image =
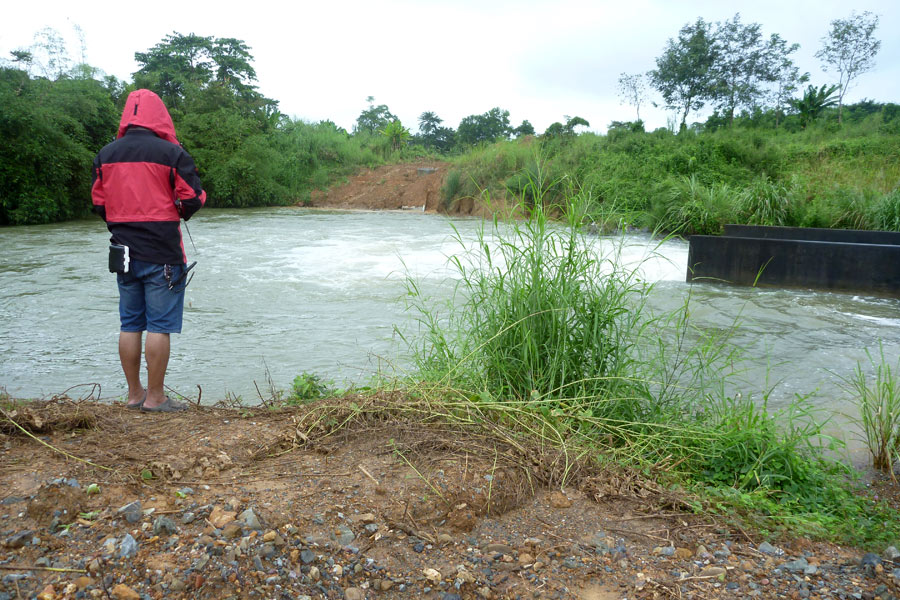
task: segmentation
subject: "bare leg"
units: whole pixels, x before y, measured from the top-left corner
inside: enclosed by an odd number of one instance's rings
[[[148,408],[155,408],[165,401],[164,383],[165,375],[170,354],[170,336],[166,333],[147,333],[145,352],[148,374],[148,390],[144,406]]]
[[[145,391],[140,380],[141,347],[142,337],[142,332],[123,332],[119,335],[119,350],[120,360],[128,386],[128,405],[137,405],[143,400]]]

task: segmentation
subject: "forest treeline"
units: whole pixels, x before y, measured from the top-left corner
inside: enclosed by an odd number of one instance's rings
[[[383,104],[370,97],[350,132],[329,121],[310,123],[281,114],[277,101],[259,94],[251,50],[243,40],[174,33],[135,57],[139,68],[128,83],[71,58],[59,34],[47,28],[38,34],[32,47],[13,51],[0,70],[0,224],[44,223],[81,217],[88,212],[91,157],[114,137],[122,105],[129,91],[146,87],[158,93],[170,109],[180,141],[195,158],[213,207],[242,207],[304,203],[313,189],[323,188],[362,167],[425,157],[445,157],[455,163],[444,185],[444,206],[449,209],[460,196],[509,195],[553,199],[565,185],[591,195],[595,215],[625,217],[644,226],[684,232],[714,232],[726,221],[842,227],[898,228],[897,200],[900,106],[866,100],[847,106],[842,101],[850,83],[871,68],[880,43],[873,35],[879,20],[868,12],[834,21],[818,56],[838,79],[815,87],[790,58],[797,48],[776,34],[764,37],[758,24],[742,24],[739,15],[721,24],[699,20],[685,25],[667,44],[651,72],[619,76],[620,98],[635,108],[635,121],[610,123],[605,136],[586,131],[588,120],[568,115],[539,134],[527,120],[513,127],[508,110],[498,107],[463,118],[454,130],[432,111],[421,112],[415,135]],[[647,86],[653,87],[674,116],[669,127],[645,132],[639,108],[648,102]],[[689,116],[708,105],[715,109],[705,121],[688,123]]]

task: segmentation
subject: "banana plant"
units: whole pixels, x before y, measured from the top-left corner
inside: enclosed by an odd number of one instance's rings
[[[810,123],[816,120],[826,108],[837,105],[838,101],[836,94],[840,86],[823,84],[819,89],[810,84],[801,99],[792,99],[790,103],[800,114],[801,123],[804,128]]]
[[[392,150],[399,150],[404,142],[409,139],[410,135],[409,129],[405,128],[399,120],[393,120],[380,130],[380,133],[388,139]]]

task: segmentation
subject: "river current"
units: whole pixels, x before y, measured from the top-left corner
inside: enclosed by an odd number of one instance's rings
[[[305,371],[342,384],[366,384],[374,373],[402,373],[408,366],[397,329],[409,331],[413,316],[406,310],[404,278],[413,274],[429,294],[448,296],[453,273],[446,259],[461,250],[455,234],[467,243],[474,240],[482,221],[411,212],[347,212],[278,208],[235,211],[204,209],[189,224],[196,251],[185,234],[189,259],[198,261],[195,278],[186,291],[184,334],[174,336],[167,384],[180,393],[196,397],[200,385],[204,401],[214,402],[227,394],[254,401],[258,386],[265,395],[270,384],[287,389],[295,376]],[[894,367],[900,354],[900,300],[812,291],[759,289],[684,283],[688,246],[682,239],[660,243],[643,234],[628,234],[621,242],[624,261],[640,265],[642,277],[656,283],[649,303],[656,310],[675,309],[690,295],[693,324],[708,329],[736,328],[733,340],[749,357],[740,380],[741,392],[761,397],[768,390],[770,407],[778,407],[797,395],[811,395],[813,404],[838,416],[853,411],[838,377],[851,375],[859,360],[868,368],[866,351],[877,357],[880,345]],[[118,398],[126,391],[116,352],[118,325],[116,280],[106,269],[108,233],[99,219],[49,225],[0,228],[0,386],[15,397],[39,397],[59,393],[76,384],[100,383],[104,398]]]

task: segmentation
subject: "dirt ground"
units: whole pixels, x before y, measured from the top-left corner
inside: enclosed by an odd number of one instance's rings
[[[148,414],[109,404],[60,398],[5,410],[0,422],[0,594],[8,598],[282,598],[573,598],[595,600],[670,598],[889,598],[898,593],[889,562],[868,573],[860,565],[861,550],[798,539],[771,540],[778,548],[767,554],[762,537],[694,513],[677,497],[630,473],[586,469],[552,452],[521,446],[481,430],[390,417],[373,408],[384,396],[347,398],[293,409],[196,407],[179,414]],[[799,556],[819,572],[796,577],[782,564]],[[141,504],[135,522],[124,520],[130,502]],[[259,526],[243,522],[247,508],[260,519]],[[138,549],[130,554],[123,549],[127,532]],[[396,392],[390,402],[404,401]]]
[[[418,210],[428,212],[438,212],[464,216],[490,216],[485,207],[470,198],[456,199],[448,206],[442,202],[442,186],[450,166],[447,162],[425,161],[424,162],[384,165],[371,169],[366,169],[349,178],[346,183],[334,186],[325,191],[316,191],[312,193],[309,206],[319,208],[353,209],[360,210]]]
[[[449,164],[441,162],[422,162],[410,164],[383,165],[373,169],[366,169],[350,177],[347,182],[330,188],[325,191],[314,191],[311,197],[311,207],[329,208],[379,210],[412,210],[437,211],[440,201],[440,189]]]

